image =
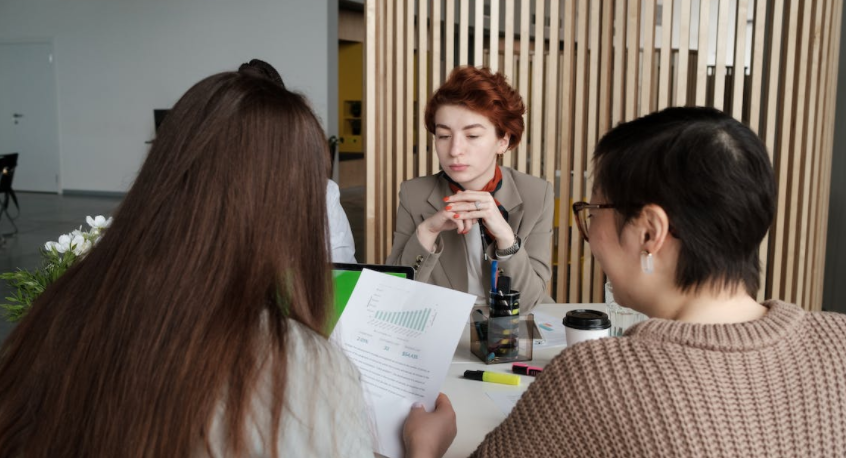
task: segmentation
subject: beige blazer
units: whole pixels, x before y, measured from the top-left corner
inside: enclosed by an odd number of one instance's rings
[[[512,278],[512,288],[521,292],[521,312],[528,311],[538,303],[553,302],[547,292],[547,284],[551,276],[551,256],[552,224],[554,204],[553,187],[549,182],[502,166],[503,184],[495,196],[508,212],[508,223],[522,242],[520,250],[506,260],[500,261],[498,265],[504,274]],[[441,209],[445,204],[443,198],[453,194],[444,178],[436,174],[407,181],[401,185],[392,252],[387,260],[388,264],[414,266],[417,280],[466,292],[468,288],[468,270],[465,237],[454,231],[444,231],[437,237],[434,254],[423,247],[417,238],[416,229],[421,222]],[[482,284],[488,289],[491,267],[490,262],[483,262]],[[495,243],[488,246],[488,259],[495,259]]]

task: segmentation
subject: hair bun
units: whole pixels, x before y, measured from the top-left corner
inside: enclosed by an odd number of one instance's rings
[[[281,77],[277,70],[273,66],[266,62],[258,59],[253,59],[241,65],[238,70],[239,73],[250,74],[266,78],[278,84],[284,88],[285,86]]]

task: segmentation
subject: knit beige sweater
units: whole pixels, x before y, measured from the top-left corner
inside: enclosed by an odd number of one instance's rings
[[[637,324],[623,337],[582,342],[562,352],[544,370],[501,425],[489,434],[473,455],[480,457],[816,457],[846,457],[846,315],[827,313],[809,313],[796,306],[770,300],[768,313],[759,320],[740,324],[704,325],[656,319]]]

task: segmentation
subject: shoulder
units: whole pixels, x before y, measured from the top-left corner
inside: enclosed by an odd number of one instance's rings
[[[501,167],[502,173],[510,176],[516,187],[519,191],[521,195],[527,195],[532,198],[536,197],[539,199],[545,195],[553,192],[551,183],[544,179],[523,173],[507,167]]]
[[[401,183],[401,192],[415,192],[413,193],[429,191],[430,192],[438,185],[440,178],[438,174],[437,174],[414,178]]]
[[[415,202],[423,202],[434,192],[439,185],[441,178],[436,174],[411,179],[403,182],[400,187],[400,199],[407,204],[414,205]]]
[[[335,196],[339,195],[339,187],[333,180],[329,179],[327,179],[327,184],[326,189],[327,195],[331,195]]]
[[[358,380],[359,376],[358,371],[345,354],[327,339],[313,331],[304,325],[294,320],[288,319],[288,338],[286,344],[286,349],[288,357],[288,365],[290,370],[299,371],[295,366],[299,364],[316,367],[331,367],[336,371],[334,376]]]

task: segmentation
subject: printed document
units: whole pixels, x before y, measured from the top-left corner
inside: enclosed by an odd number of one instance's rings
[[[404,454],[401,432],[404,422],[414,402],[421,402],[431,412],[445,378],[476,296],[436,286],[392,276],[364,269],[330,339],[337,344],[357,366],[361,374],[365,395],[373,412],[378,441],[375,451],[390,458],[401,458]]]

